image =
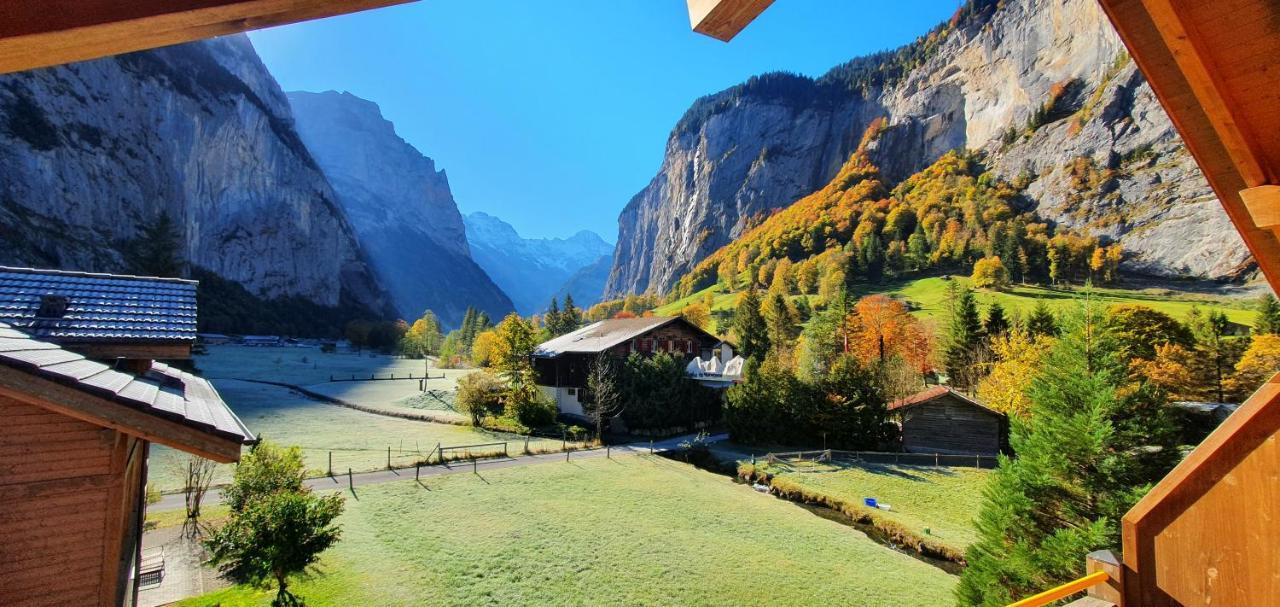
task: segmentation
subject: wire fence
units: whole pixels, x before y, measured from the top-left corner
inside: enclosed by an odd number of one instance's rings
[[[860,464],[902,465],[944,467],[965,467],[985,469],[995,469],[999,463],[996,456],[934,453],[878,452],[834,450],[822,450],[779,452],[771,452],[760,458],[753,456],[753,463],[763,462],[772,466],[783,467],[795,472],[828,472],[845,466]]]

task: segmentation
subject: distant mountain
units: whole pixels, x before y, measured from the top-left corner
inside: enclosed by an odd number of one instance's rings
[[[176,226],[178,253],[207,284],[219,284],[222,294],[216,304],[227,308],[239,305],[247,314],[227,315],[202,302],[201,324],[222,330],[313,332],[317,314],[298,315],[298,302],[329,308],[334,320],[323,330],[340,331],[343,316],[379,317],[388,311],[383,289],[368,265],[333,190],[296,133],[289,103],[247,38],[239,35],[0,76],[0,264],[129,273],[131,243],[166,214]],[[264,323],[286,307],[302,318]]]
[[[288,92],[301,138],[329,180],[371,262],[391,296],[392,302],[402,318],[413,320],[430,308],[449,326],[458,326],[468,305],[481,309],[497,319],[514,309],[511,301],[472,258],[463,221],[453,198],[445,172],[395,133],[394,124],[384,119],[378,105],[348,93]]]
[[[580,270],[600,263],[602,257],[611,256],[614,247],[592,231],[583,230],[568,238],[533,239],[521,237],[512,226],[498,218],[481,212],[466,215],[465,226],[473,257],[510,297],[521,314],[539,313],[545,310],[552,296],[557,295]],[[599,300],[603,288],[596,289],[591,277],[585,277],[572,292],[576,303],[582,307]],[[580,293],[585,299],[579,300]]]
[[[601,300],[612,266],[612,254],[600,256],[596,262],[581,268],[566,280],[554,296],[562,300],[566,295],[571,295],[576,305],[586,307],[597,303]]]

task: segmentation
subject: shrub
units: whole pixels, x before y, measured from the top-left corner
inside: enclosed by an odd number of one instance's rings
[[[557,408],[555,403],[545,397],[541,392],[537,392],[532,399],[518,399],[508,402],[505,413],[507,417],[514,419],[524,426],[532,428],[542,427],[554,424],[557,413]]]
[[[502,381],[488,372],[481,371],[464,376],[458,380],[455,403],[459,411],[469,416],[473,425],[481,426],[485,416],[500,416],[503,411],[503,397],[506,387]]]

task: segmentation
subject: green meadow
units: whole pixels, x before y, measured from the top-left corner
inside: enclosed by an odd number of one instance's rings
[[[812,514],[789,502],[755,492],[724,477],[659,457],[645,455],[551,463],[434,478],[421,485],[408,481],[358,488],[358,500],[347,493],[342,540],[322,556],[317,575],[290,587],[310,605],[593,605],[820,606],[830,605],[889,606],[950,604],[954,577],[933,566],[875,542],[851,527]],[[269,604],[274,592],[235,587],[178,603],[184,606],[259,606]]]

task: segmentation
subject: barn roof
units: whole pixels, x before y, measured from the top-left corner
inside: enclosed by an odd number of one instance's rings
[[[990,408],[967,396],[948,387],[939,385],[902,399],[897,400],[889,404],[888,409],[894,411],[908,408],[930,402],[947,395],[951,395],[960,401],[994,415],[1004,417],[1003,413]]]
[[[97,342],[193,343],[196,338],[196,281],[188,280],[7,267],[0,266],[0,320],[35,337],[60,342],[92,343]]]
[[[147,415],[176,423],[215,437],[240,444],[249,444],[255,440],[254,435],[230,409],[207,380],[162,363],[152,363],[149,371],[140,376],[119,371],[106,364],[91,360],[47,341],[39,340],[0,321],[0,366],[50,381],[78,392],[119,404]],[[14,382],[2,381],[0,387]],[[13,378],[13,374],[4,374],[5,378]],[[182,444],[171,445],[181,449]]]
[[[596,322],[543,343],[534,350],[534,357],[552,358],[567,353],[598,353],[672,323],[679,322],[687,325],[713,339],[719,339],[680,317],[645,317],[641,318],[611,319]]]

